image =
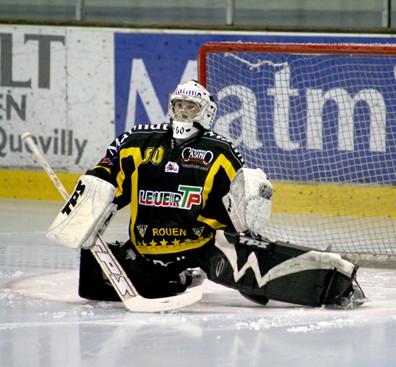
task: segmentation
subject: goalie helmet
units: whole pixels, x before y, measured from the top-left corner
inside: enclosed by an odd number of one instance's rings
[[[174,92],[169,96],[169,113],[171,120],[171,124],[174,138],[180,140],[185,140],[197,134],[200,129],[209,129],[213,123],[217,109],[214,99],[206,89],[196,81],[190,81],[183,84],[179,84]]]

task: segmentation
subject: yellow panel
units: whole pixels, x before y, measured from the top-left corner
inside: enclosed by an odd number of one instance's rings
[[[0,170],[0,197],[5,198],[27,199],[42,200],[61,200],[63,199],[46,173],[42,171]],[[56,173],[68,192],[72,192],[73,189],[80,175],[75,173]]]
[[[306,214],[312,213],[317,215],[338,216],[344,215],[371,216],[396,218],[396,187],[388,186],[341,185],[319,184],[298,184],[274,182],[274,196],[273,213]],[[44,200],[62,200],[60,195],[45,172],[37,171],[5,170],[0,170],[0,197],[7,198]],[[68,191],[72,191],[80,175],[75,173],[56,173]]]
[[[302,184],[280,183],[274,182],[274,191],[273,212],[279,213],[302,214],[307,214],[311,213],[320,215],[335,216],[347,215],[372,216],[396,218],[396,188],[392,186],[338,185],[322,184]]]

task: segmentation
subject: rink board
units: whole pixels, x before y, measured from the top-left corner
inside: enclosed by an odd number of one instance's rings
[[[339,185],[297,184],[274,182],[274,197],[273,212],[291,214],[311,214],[331,216],[349,215],[356,216],[370,216],[392,218],[396,218],[396,188],[392,187]],[[0,197],[7,198],[42,200],[61,200],[61,197],[45,173],[38,171],[6,170],[0,170]],[[81,174],[73,173],[60,173],[58,175],[67,190],[71,192]]]
[[[302,33],[297,35],[289,33],[209,31],[185,30],[129,30],[112,28],[100,29],[96,28],[0,25],[0,37],[4,44],[1,55],[0,64],[12,67],[12,72],[0,80],[0,121],[0,197],[9,198],[59,200],[58,194],[45,174],[41,172],[26,146],[21,142],[21,134],[30,130],[39,146],[44,152],[52,167],[57,171],[68,190],[72,189],[79,175],[94,165],[105,153],[106,147],[117,134],[132,127],[134,123],[159,122],[165,121],[169,92],[178,82],[197,77],[197,55],[199,47],[205,42],[216,41],[288,42],[295,43],[320,42],[325,43],[395,43],[392,36],[316,34]],[[273,177],[266,167],[265,169],[275,183],[274,213],[317,213],[323,215],[353,215],[395,217],[396,197],[393,187],[344,186],[336,184],[303,184],[304,180],[289,180],[285,177]],[[301,147],[298,154],[310,153],[306,147]]]

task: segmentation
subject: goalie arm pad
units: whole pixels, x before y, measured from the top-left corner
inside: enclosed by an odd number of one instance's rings
[[[97,177],[89,175],[83,175],[80,178],[72,194],[51,225],[47,232],[47,237],[67,247],[76,248],[89,248],[93,246],[99,234],[103,233],[113,215],[117,211],[117,207],[113,202],[115,190],[114,186],[106,181]]]
[[[236,175],[231,183],[229,192],[221,199],[233,224],[237,232],[242,232],[249,231],[255,234],[262,234],[268,222],[271,213],[273,190],[272,184],[264,172],[260,169],[241,168],[237,171]]]

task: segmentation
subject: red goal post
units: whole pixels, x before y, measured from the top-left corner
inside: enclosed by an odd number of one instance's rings
[[[248,165],[261,167],[273,179],[275,190],[273,215],[268,230],[269,237],[324,249],[331,247],[334,251],[354,254],[362,258],[387,259],[396,255],[396,123],[396,46],[380,44],[325,44],[210,42],[200,48],[198,58],[199,81],[216,97],[219,109],[213,129],[231,140],[244,155]]]
[[[277,53],[318,54],[341,54],[366,55],[370,54],[375,55],[383,55],[396,56],[396,45],[368,44],[327,44],[309,43],[305,44],[289,43],[277,43],[233,42],[208,42],[201,46],[198,53],[198,70],[199,80],[202,85],[206,86],[206,69],[207,65],[206,60],[207,55],[211,53],[253,52],[264,53],[262,52]]]

